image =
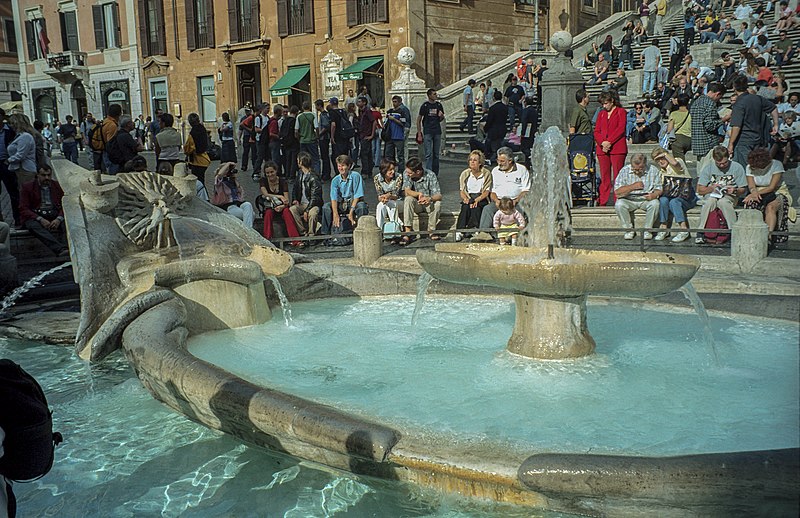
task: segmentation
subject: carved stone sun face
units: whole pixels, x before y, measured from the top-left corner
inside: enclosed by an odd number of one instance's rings
[[[415,61],[416,54],[413,48],[409,47],[404,47],[399,50],[397,58],[400,63],[404,65],[410,65]]]

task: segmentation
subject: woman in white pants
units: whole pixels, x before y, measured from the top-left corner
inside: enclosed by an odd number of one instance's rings
[[[403,204],[397,202],[403,194],[403,175],[397,173],[397,164],[392,160],[384,158],[381,162],[379,168],[379,173],[374,176],[374,181],[378,199],[376,211],[377,226],[383,230],[385,223],[389,222],[396,223],[395,228],[391,231],[396,232],[400,229],[399,220],[398,209]]]

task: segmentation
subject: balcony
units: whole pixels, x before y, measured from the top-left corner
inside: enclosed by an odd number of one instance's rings
[[[58,53],[48,54],[46,59],[47,65],[44,72],[60,83],[70,84],[78,80],[85,80],[88,76],[88,69],[86,65],[87,54],[85,52],[69,51]]]

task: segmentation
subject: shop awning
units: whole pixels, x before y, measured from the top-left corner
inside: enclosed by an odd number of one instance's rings
[[[309,73],[310,69],[309,65],[290,67],[285,74],[280,79],[274,83],[270,89],[271,95],[275,97],[281,96],[290,95],[291,89]]]
[[[366,58],[360,58],[353,64],[339,72],[338,74],[341,80],[359,80],[363,78],[364,71],[377,64],[383,61],[383,57],[370,57]]]

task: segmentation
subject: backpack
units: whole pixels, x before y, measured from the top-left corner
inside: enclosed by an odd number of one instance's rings
[[[705,226],[708,229],[728,229],[727,223],[721,210],[717,208],[709,212]],[[727,233],[709,232],[705,232],[704,237],[708,240],[716,243],[717,244],[724,244],[730,240],[731,235]]]
[[[0,413],[0,424],[6,435],[3,445],[4,453],[0,460],[0,475],[15,481],[31,481],[40,478],[49,472],[52,467],[54,459],[54,448],[63,441],[62,435],[52,430],[52,413],[49,409],[45,395],[39,383],[16,363],[3,358],[0,362],[0,399],[2,406]]]
[[[292,117],[287,117],[280,126],[279,131],[279,140],[282,147],[287,148],[295,147],[298,143],[294,130],[295,126],[296,118]]]
[[[344,139],[349,139],[353,138],[356,134],[355,128],[349,119],[345,111],[339,108],[339,119],[337,122],[336,135]]]
[[[344,237],[343,234],[351,234],[353,230],[352,224],[349,218],[345,216],[340,216],[340,226],[332,226],[331,231],[332,237],[324,241],[324,246],[347,246],[353,243],[352,237]]]
[[[105,150],[107,154],[109,159],[113,164],[120,165],[124,165],[125,159],[122,150],[119,145],[118,132],[105,144]]]
[[[214,161],[220,160],[221,156],[221,147],[217,144],[213,142],[210,142],[208,148],[206,152],[209,158],[209,160]]]
[[[102,131],[103,123],[102,121],[98,121],[88,130],[87,135],[88,144],[90,148],[94,151],[103,151],[105,147],[106,143],[103,138]]]

